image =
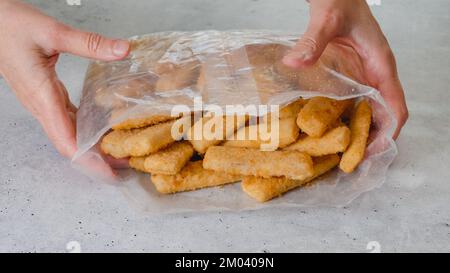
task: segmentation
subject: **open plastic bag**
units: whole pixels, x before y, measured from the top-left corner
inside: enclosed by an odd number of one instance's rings
[[[78,151],[73,159],[73,165],[95,179],[104,179],[105,175],[111,177],[130,201],[146,211],[157,213],[223,209],[240,210],[279,206],[344,206],[361,194],[379,186],[384,182],[387,170],[397,153],[396,145],[392,138],[396,123],[391,112],[377,90],[356,82],[364,82],[361,63],[352,49],[338,45],[329,45],[318,64],[299,73],[299,85],[292,85],[287,81],[274,87],[271,81],[256,81],[254,77],[276,77],[271,71],[277,67],[268,67],[257,76],[254,68],[261,47],[273,46],[279,52],[275,66],[287,49],[293,46],[298,36],[270,31],[203,31],[199,32],[164,32],[131,38],[133,46],[130,56],[125,60],[114,62],[92,62],[88,69],[77,119],[77,131]],[[373,110],[373,124],[365,159],[354,173],[346,174],[338,170],[324,176],[312,184],[290,192],[279,198],[263,204],[258,203],[244,194],[238,183],[226,186],[161,196],[154,188],[148,175],[140,174],[132,170],[118,170],[116,177],[104,167],[105,158],[100,152],[97,144],[111,127],[131,118],[138,118],[158,114],[169,114],[175,105],[185,105],[192,109],[195,99],[201,98],[204,105],[217,105],[221,107],[228,105],[286,105],[300,97],[307,98],[316,96],[324,96],[337,99],[360,98],[364,97],[370,100]],[[178,74],[175,82],[169,77],[165,83],[164,77],[180,67],[190,75]]]

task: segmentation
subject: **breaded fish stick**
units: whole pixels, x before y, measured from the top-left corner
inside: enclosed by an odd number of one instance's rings
[[[327,132],[321,137],[317,138],[311,137],[306,135],[293,144],[285,148],[285,150],[295,150],[299,151],[304,152],[312,156],[321,156],[331,154],[335,154],[340,152],[344,152],[348,146],[350,142],[351,133],[349,128],[345,126],[342,126],[332,129]]]
[[[266,148],[273,145],[270,144],[274,144],[272,148],[271,150],[284,147],[296,141],[299,135],[299,129],[296,123],[296,117],[289,117],[291,118],[279,119],[278,132],[272,132],[272,124],[265,123],[252,125],[239,129],[234,135],[232,139],[228,140],[224,143],[224,146],[254,148],[258,149],[265,148],[262,144],[266,144]]]
[[[171,129],[175,121],[170,121],[168,122],[162,123],[149,127],[148,127],[129,137],[125,140],[124,145],[125,150],[129,155],[134,156],[144,156],[155,152],[167,146],[175,141],[171,134]]]
[[[356,107],[350,121],[351,139],[349,146],[342,156],[342,159],[339,166],[341,170],[347,173],[351,173],[357,166],[363,160],[370,128],[371,124],[371,117],[372,113],[370,105],[366,100],[362,100]]]
[[[323,97],[315,97],[310,99],[308,103],[302,108],[299,114],[297,119],[297,123],[301,130],[310,136],[315,137],[321,137],[325,131],[329,128],[330,124],[336,121],[347,107],[351,104],[351,100],[344,100],[340,101],[327,98]]]
[[[279,119],[283,119],[293,117],[297,117],[298,114],[302,108],[307,102],[308,101],[304,99],[300,99],[291,103],[286,106],[280,108],[279,113]],[[264,121],[270,121],[271,117],[270,113],[263,117]]]
[[[160,64],[155,68],[155,72],[159,74],[159,78],[156,83],[155,92],[170,91],[179,90],[190,86],[194,84],[198,76],[199,70],[200,65],[198,61],[190,61],[184,64],[180,64],[166,63]]]
[[[130,157],[129,162],[129,166],[134,169],[143,172],[147,172],[144,165],[145,159],[146,157],[144,156],[142,157]]]
[[[252,75],[256,85],[257,90],[261,93],[261,99],[264,99],[267,95],[288,90],[292,87],[288,82],[283,81],[279,76],[274,73],[271,65],[267,67],[262,66],[260,67],[254,67],[252,70]],[[262,101],[265,102],[267,101]]]
[[[309,182],[327,172],[339,164],[339,156],[335,155],[329,155],[314,159],[314,176],[301,180],[293,180],[285,177],[271,178],[263,178],[251,176],[246,176],[243,180],[241,184],[243,191],[253,198],[261,202],[265,202],[281,195],[286,192],[303,185]]]
[[[254,149],[219,146],[213,146],[208,149],[203,160],[203,167],[211,170],[225,172],[238,175],[248,175],[264,177],[283,176],[293,179],[305,179],[311,177],[314,173],[312,160],[310,156],[304,153],[296,151],[273,151],[267,152]]]
[[[169,115],[154,115],[146,117],[129,119],[125,121],[111,127],[115,130],[121,130],[130,129],[141,128],[154,125],[160,123],[175,119],[177,117],[173,117]]]
[[[145,158],[144,169],[148,172],[154,174],[163,174],[172,175],[176,174],[180,171],[193,155],[194,151],[191,145],[186,141],[181,142],[177,142],[173,144],[168,147],[150,155]]]
[[[139,133],[142,129],[135,129],[133,130],[118,130],[112,131],[105,136],[103,138],[100,145],[101,150],[106,154],[108,154],[115,158],[125,158],[131,156],[125,148],[125,140]]]
[[[238,129],[245,125],[248,118],[247,116],[222,116],[204,117],[197,121],[189,130],[187,135],[189,140],[196,151],[201,154],[204,154],[208,148],[208,147],[216,145],[220,143],[230,136]]]
[[[185,191],[189,191],[209,187],[217,186],[232,183],[241,180],[241,176],[207,170],[202,167],[202,161],[197,161],[193,162],[188,162],[181,172],[175,175],[152,174],[151,179],[157,190],[159,192],[163,194],[167,194]]]

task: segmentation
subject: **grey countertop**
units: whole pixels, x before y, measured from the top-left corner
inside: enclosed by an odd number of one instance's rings
[[[245,212],[209,212],[161,215],[157,216],[144,214],[130,206],[120,191],[115,188],[89,179],[71,168],[69,161],[58,155],[35,120],[22,108],[4,82],[0,79],[0,167],[0,251],[40,252],[47,251],[67,252],[68,242],[76,241],[83,251],[245,251],[268,252],[342,251],[368,252],[368,243],[375,241],[382,251],[450,251],[450,126],[450,31],[449,2],[445,0],[396,0],[382,1],[380,6],[374,6],[373,10],[390,41],[396,56],[410,111],[410,119],[398,141],[399,155],[389,170],[386,183],[380,188],[362,195],[345,208],[277,208]],[[29,1],[47,13],[71,25],[117,37],[123,37],[164,30],[234,29],[247,28],[295,30],[301,34],[308,19],[307,5],[298,0],[280,1],[261,0],[247,1],[239,0],[141,1],[81,0],[81,6],[69,6],[63,0]],[[87,61],[71,56],[63,56],[58,66],[59,75],[69,89],[73,101],[78,102]]]

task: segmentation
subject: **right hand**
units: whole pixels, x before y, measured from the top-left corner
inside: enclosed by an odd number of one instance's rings
[[[318,60],[329,43],[333,42],[354,48],[362,62],[364,75],[369,85],[379,90],[386,102],[392,109],[397,121],[397,127],[393,137],[396,139],[408,118],[408,111],[403,89],[398,75],[395,58],[388,42],[365,0],[310,0],[310,22],[306,31],[293,49],[284,59],[284,64],[298,69],[310,66]]]

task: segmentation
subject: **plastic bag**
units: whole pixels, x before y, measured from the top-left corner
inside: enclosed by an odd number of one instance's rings
[[[169,114],[173,106],[182,104],[192,108],[196,98],[201,98],[204,105],[213,104],[222,107],[235,104],[248,105],[285,105],[301,97],[325,96],[336,99],[368,98],[372,103],[374,127],[371,132],[365,158],[356,171],[349,174],[336,170],[312,184],[290,192],[265,204],[258,203],[242,192],[239,183],[226,186],[161,196],[154,188],[148,176],[131,170],[118,170],[118,186],[128,199],[142,209],[154,213],[225,209],[242,210],[279,206],[344,206],[361,194],[379,186],[384,182],[387,170],[397,153],[396,145],[392,138],[396,121],[377,90],[356,82],[365,82],[358,57],[351,49],[337,45],[329,45],[318,64],[300,73],[299,85],[294,86],[286,82],[274,88],[270,79],[273,66],[262,71],[262,77],[269,77],[267,82],[257,80],[253,64],[258,61],[261,47],[273,47],[281,52],[293,46],[298,36],[271,31],[203,31],[199,32],[163,32],[132,38],[132,52],[127,59],[115,62],[92,62],[88,69],[77,119],[77,131],[78,151],[73,159],[74,166],[96,179],[105,175],[104,156],[99,152],[97,143],[112,126],[131,118],[139,118],[156,114]],[[187,75],[177,74],[176,82],[171,78],[164,80],[167,71],[176,71],[180,66]],[[282,53],[277,56],[281,61]]]

